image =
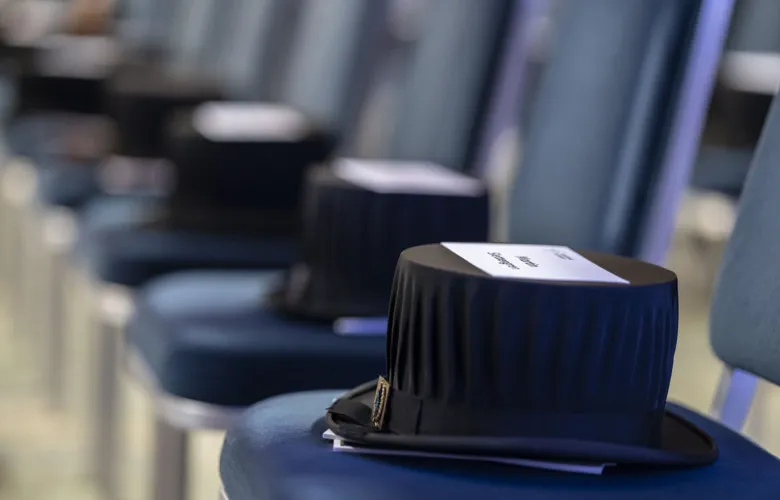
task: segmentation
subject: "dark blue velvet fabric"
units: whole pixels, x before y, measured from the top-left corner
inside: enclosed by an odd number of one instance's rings
[[[142,228],[134,224],[121,227],[108,227],[86,233],[80,244],[81,255],[90,273],[102,281],[131,287],[140,286],[154,277],[177,271],[200,268],[211,269],[274,269],[287,267],[294,262],[296,255],[296,242],[286,238],[242,238],[233,236]]]
[[[160,387],[168,393],[185,398],[222,405],[245,406],[272,396],[295,391],[350,386],[374,378],[385,371],[385,336],[356,338],[335,335],[331,325],[292,319],[278,315],[263,305],[264,299],[280,277],[279,272],[191,272],[174,274],[153,281],[138,291],[136,299],[136,313],[127,327],[127,341],[149,366]]]
[[[265,401],[249,409],[233,429],[228,432],[222,453],[220,469],[225,490],[230,500],[385,500],[553,500],[557,499],[598,500],[626,499],[637,500],[721,500],[743,498],[753,500],[775,500],[780,492],[780,461],[738,434],[688,409],[670,405],[672,411],[688,418],[715,438],[720,448],[720,458],[714,465],[697,469],[637,472],[606,476],[585,476],[494,465],[423,460],[375,458],[332,452],[320,437],[325,428],[322,419],[326,407],[341,393],[321,391],[287,395]]]

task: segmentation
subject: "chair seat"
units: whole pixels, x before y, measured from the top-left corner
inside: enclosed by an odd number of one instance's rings
[[[110,228],[116,228],[131,227],[138,224],[147,219],[161,201],[158,197],[143,195],[102,195],[91,200],[84,206],[79,220],[80,230],[84,240],[90,240],[86,235]]]
[[[688,418],[715,437],[720,449],[720,457],[716,463],[706,468],[616,474],[608,476],[589,476],[549,472],[505,466],[416,459],[371,458],[332,452],[320,437],[325,428],[322,417],[326,408],[340,392],[319,391],[285,395],[265,401],[249,409],[228,433],[222,452],[220,468],[222,481],[229,500],[254,500],[261,497],[270,500],[429,500],[434,498],[495,500],[572,499],[582,500],[735,499],[767,500],[777,498],[780,490],[780,461],[738,434],[690,410],[671,404],[671,410]]]
[[[40,172],[38,183],[38,192],[39,200],[44,204],[60,206],[77,209],[81,207],[91,199],[100,195],[100,190],[93,165],[69,163],[61,161],[58,163],[47,165]]]
[[[132,287],[139,286],[155,277],[172,272],[193,269],[275,269],[288,267],[295,260],[297,244],[289,238],[255,238],[141,228],[136,223],[122,227],[106,227],[83,234],[85,239],[80,242],[81,256],[88,271],[98,279],[110,283]]]
[[[127,341],[149,368],[161,390],[176,396],[220,405],[245,406],[275,395],[301,390],[324,389],[354,385],[377,376],[385,370],[385,337],[350,338],[336,335],[329,324],[290,319],[274,313],[262,303],[281,275],[277,272],[190,272],[167,276],[153,281],[138,291],[136,298],[136,311],[127,328]]]
[[[7,127],[6,138],[9,151],[12,155],[28,157],[37,164],[45,164],[44,160],[51,158],[49,144],[63,135],[69,125],[73,123],[75,116],[71,114],[52,112],[48,113],[33,113],[13,119]]]

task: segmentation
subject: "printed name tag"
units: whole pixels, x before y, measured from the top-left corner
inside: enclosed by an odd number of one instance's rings
[[[42,49],[37,60],[38,70],[45,75],[90,78],[100,78],[105,76],[113,66],[116,60],[116,47],[112,40],[106,37],[98,36],[86,36],[52,35],[45,38],[41,45]]]
[[[383,193],[397,193],[466,196],[479,196],[485,192],[485,187],[482,181],[451,170],[435,163],[352,159],[345,158],[336,162],[333,167],[336,175],[349,182],[374,192]]]
[[[609,272],[567,247],[557,246],[478,243],[442,243],[443,246],[476,267],[494,277],[552,281],[573,281],[629,284],[628,281]]]
[[[214,141],[260,141],[264,140],[293,141],[301,139],[309,129],[309,124],[305,117],[295,109],[281,105],[258,103],[206,103],[197,108],[193,116],[195,130],[207,138]]]

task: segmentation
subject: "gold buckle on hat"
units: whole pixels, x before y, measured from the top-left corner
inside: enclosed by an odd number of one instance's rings
[[[387,403],[389,398],[390,388],[390,383],[385,378],[380,376],[378,380],[374,399],[372,408],[371,423],[373,427],[379,430],[383,429],[385,422]]]

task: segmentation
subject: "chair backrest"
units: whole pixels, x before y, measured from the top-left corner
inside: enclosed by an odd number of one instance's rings
[[[128,6],[128,16],[133,19],[132,38],[141,47],[146,49],[167,50],[172,42],[172,36],[177,30],[171,30],[171,26],[176,25],[176,19],[183,14],[190,4],[190,0],[133,0]]]
[[[488,108],[490,91],[499,65],[512,11],[516,4],[515,0],[429,0],[429,5],[398,101],[399,105],[393,132],[387,152],[393,158],[433,161],[458,170],[468,170],[473,163],[481,130],[479,125]]]
[[[292,42],[298,30],[298,19],[300,15],[302,0],[239,0],[240,6],[234,10],[231,22],[225,27],[232,32],[226,43],[227,49],[222,51],[222,71],[229,89],[235,98],[255,100],[273,100],[278,97]]]
[[[150,33],[150,27],[153,22],[152,16],[154,3],[147,0],[126,0],[120,3],[119,10],[119,21],[117,27],[117,34],[119,39],[124,46],[136,47],[146,42],[145,37]],[[164,4],[165,0],[161,0],[158,4]]]
[[[368,90],[384,37],[388,10],[388,0],[305,0],[297,36],[293,45],[283,91],[280,100],[304,112],[318,122],[345,137],[350,137],[357,123],[360,109]]]
[[[739,0],[735,8],[733,26],[727,42],[727,50],[734,51],[761,52],[780,52],[780,7],[780,2],[773,0]]]
[[[176,0],[179,2],[171,13],[171,26],[166,43],[163,49],[168,62],[178,69],[190,69],[195,67],[200,63],[205,46],[210,42],[211,26],[226,16],[222,14],[217,14],[214,10],[220,8],[223,3],[230,5],[232,0]]]
[[[656,262],[662,260],[673,228],[674,214],[693,162],[730,14],[730,2],[718,0],[660,0],[653,2],[627,2],[623,0],[570,1],[563,5],[547,65],[534,102],[522,162],[517,171],[510,202],[510,241],[529,243],[563,244],[583,249],[637,256]],[[654,252],[651,256],[642,245],[648,245]]]
[[[776,213],[780,191],[780,171],[776,162],[780,155],[780,100],[775,98],[758,145],[740,200],[738,216],[731,238],[724,253],[711,312],[711,342],[717,356],[729,366],[754,374],[775,384],[780,384],[780,264],[777,259],[780,254],[780,220]]]

